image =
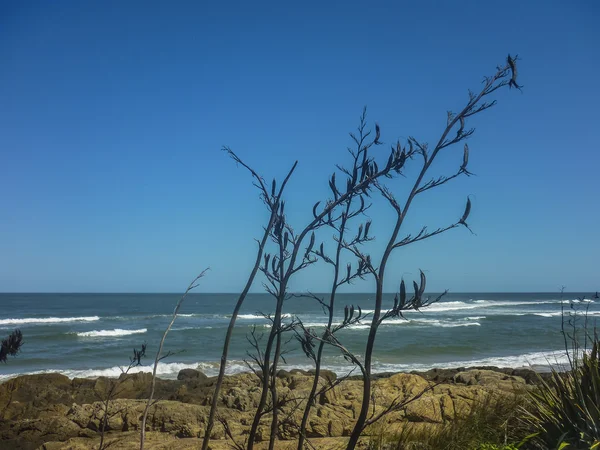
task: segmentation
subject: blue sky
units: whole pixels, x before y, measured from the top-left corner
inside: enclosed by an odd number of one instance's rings
[[[363,106],[368,106],[370,124],[380,123],[385,143],[411,136],[434,143],[444,127],[448,108],[456,110],[465,102],[467,88],[477,89],[484,74],[491,74],[509,53],[519,53],[522,93],[507,90],[498,93],[498,106],[472,121],[478,130],[470,142],[470,168],[478,176],[459,180],[420,198],[411,211],[407,232],[422,224],[445,225],[461,216],[466,196],[471,194],[473,209],[470,222],[477,236],[461,229],[399,251],[390,261],[386,290],[396,289],[400,277],[426,270],[432,290],[471,291],[555,291],[562,285],[575,292],[600,290],[598,258],[600,247],[600,158],[598,120],[600,57],[600,7],[596,1],[549,1],[515,3],[463,2],[235,2],[1,2],[0,15],[0,292],[178,292],[206,265],[212,269],[201,285],[204,292],[235,292],[243,287],[266,214],[247,174],[219,150],[226,144],[267,178],[281,177],[297,158],[300,164],[288,188],[287,211],[296,229],[308,221],[312,204],[328,195],[327,178],[335,163],[347,161],[348,132],[355,128]],[[293,289],[325,290],[329,285],[328,270],[320,266],[300,275],[292,284]],[[389,235],[392,215],[384,209],[373,207],[376,258]],[[441,160],[436,173],[449,173],[461,160],[459,147]],[[373,282],[364,282],[351,289],[369,293]],[[401,192],[408,180],[398,179],[391,186]]]

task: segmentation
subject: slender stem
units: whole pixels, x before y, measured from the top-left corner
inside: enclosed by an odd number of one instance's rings
[[[345,213],[342,217],[339,230],[337,245],[334,263],[334,272],[328,308],[328,320],[326,328],[323,335],[324,338],[329,331],[330,333],[332,327],[336,295],[338,286],[341,252],[343,245],[343,239],[346,227],[347,219],[352,203],[352,198],[349,198],[346,205]],[[317,392],[320,375],[322,357],[325,341],[320,340],[315,361],[315,372],[311,389],[304,411],[299,432],[297,450],[303,450],[306,437],[306,428],[311,409],[314,404],[316,391]]]
[[[237,301],[230,319],[224,342],[220,363],[219,372],[211,403],[211,407],[202,445],[202,450],[207,450],[209,444],[211,432],[214,425],[214,420],[218,405],[218,400],[223,381],[224,380],[230,342],[238,315],[248,293],[253,283],[259,267],[266,244],[277,214],[277,206],[272,210],[269,222],[260,241],[256,259],[252,270],[244,288]]]
[[[356,447],[361,434],[365,426],[370,402],[371,390],[371,377],[372,357],[376,336],[380,322],[383,296],[383,287],[386,265],[395,246],[398,235],[408,211],[415,197],[418,193],[422,180],[435,159],[440,150],[447,146],[445,142],[448,135],[452,129],[460,120],[464,121],[465,117],[472,115],[473,109],[483,97],[494,90],[493,85],[506,71],[506,67],[497,71],[494,77],[487,80],[484,87],[478,95],[471,98],[465,107],[453,120],[448,123],[429,159],[424,154],[425,160],[423,166],[402,209],[397,209],[397,220],[381,260],[376,280],[376,288],[375,307],[366,347],[364,361],[365,373],[363,385],[363,395],[360,413],[346,448],[352,450]]]
[[[272,414],[271,431],[269,441],[269,450],[274,450],[275,442],[278,429],[278,411],[279,413],[278,399],[276,383],[277,377],[277,366],[281,353],[281,332],[277,333],[276,342],[275,354],[273,359],[273,363],[271,377],[271,394],[273,407]]]
[[[197,287],[197,281],[204,276],[208,269],[205,269],[192,281],[176,305],[173,313],[172,318],[161,339],[154,363],[153,368],[150,394],[145,406],[142,418],[140,438],[140,450],[144,450],[145,434],[145,427],[150,406],[151,406],[155,391],[156,379],[156,375],[158,364],[161,359],[162,352],[165,340],[175,321],[182,304],[190,291]]]
[[[296,161],[286,176],[276,196],[270,197],[262,179],[256,172],[247,165],[230,149],[225,149],[234,160],[242,165],[251,172],[252,176],[258,181],[261,193],[271,212],[269,222],[260,241],[256,259],[253,268],[244,288],[237,301],[231,318],[227,330],[220,363],[219,373],[212,400],[211,407],[202,445],[202,450],[208,450],[211,432],[214,425],[215,416],[218,405],[218,400],[225,374],[228,352],[231,338],[239,312],[252,285],[259,268],[263,253],[277,216],[281,198],[285,188],[294,171],[297,166],[298,162]]]

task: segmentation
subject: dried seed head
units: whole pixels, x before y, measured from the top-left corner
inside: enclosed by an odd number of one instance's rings
[[[320,201],[318,201],[313,207],[313,215],[316,219],[317,217],[317,209],[320,203]]]
[[[467,198],[467,202],[464,213],[459,222],[460,224],[467,225],[466,221],[469,216],[471,209],[471,203],[470,198]]]
[[[364,239],[368,238],[368,234],[372,223],[371,221],[367,221],[366,225],[365,226]]]
[[[469,158],[469,148],[467,143],[465,143],[464,147],[463,158],[463,162],[460,169],[463,171],[465,171],[467,167]]]

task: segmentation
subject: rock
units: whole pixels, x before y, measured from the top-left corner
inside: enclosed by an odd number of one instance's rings
[[[178,373],[177,378],[177,380],[183,381],[198,380],[204,380],[208,378],[204,373],[198,370],[192,369],[183,369]]]
[[[47,449],[89,448],[98,443],[98,434],[104,413],[104,404],[97,399],[112,389],[116,394],[109,404],[108,433],[115,442],[114,449],[136,449],[135,439],[128,439],[121,444],[121,436],[138,433],[152,379],[151,373],[136,373],[113,379],[104,378],[71,380],[56,374],[21,377],[0,384],[0,405],[7,405],[0,410],[0,450],[34,449],[47,442]],[[386,430],[397,430],[404,424],[435,427],[468,414],[474,402],[481,403],[494,393],[509,395],[524,389],[532,375],[525,371],[479,369],[430,370],[420,375],[403,373],[380,375],[372,380],[374,402],[371,407],[377,415],[393,404],[399,405],[377,425]],[[174,442],[196,442],[204,432],[216,379],[206,377],[202,372],[188,369],[180,372],[177,380],[156,380],[155,398],[160,400],[150,408],[146,428],[147,432],[170,437],[169,444],[156,442],[156,448],[188,448],[184,446],[171,447]],[[360,410],[363,393],[362,378],[352,378],[343,381],[320,395],[311,409],[306,432],[308,436],[317,439],[341,438],[350,434]],[[261,393],[260,379],[252,372],[225,377],[219,400],[219,417],[226,422],[229,432],[241,443],[247,437]],[[286,371],[280,370],[276,379],[281,408],[279,417],[284,419],[277,428],[278,448],[285,449],[298,435],[297,424],[301,421],[315,373],[298,370]],[[259,421],[257,450],[267,445],[270,432],[270,412]],[[222,423],[216,423],[212,431],[212,449],[227,448],[226,434]],[[326,388],[337,379],[334,373],[322,370],[318,389]]]

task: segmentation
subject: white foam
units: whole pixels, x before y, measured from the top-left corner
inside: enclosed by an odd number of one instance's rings
[[[137,334],[142,334],[147,332],[147,329],[143,329],[131,330],[118,329],[108,330],[98,330],[83,332],[76,333],[77,336],[82,337],[117,337],[130,335]]]
[[[34,375],[52,373],[59,373],[71,378],[118,377],[127,370],[127,366],[115,366],[110,368],[98,369],[68,369],[46,370],[23,373],[0,374],[0,383],[8,379],[23,375]],[[171,363],[164,363],[160,362],[157,367],[157,377],[165,379],[176,379],[179,372],[184,369],[195,369],[200,370],[208,376],[214,376],[218,374],[219,368],[219,362],[179,363],[175,362]],[[249,371],[248,366],[242,361],[228,361],[226,374],[230,375]],[[152,372],[153,365],[143,365],[130,368],[128,373]]]
[[[71,317],[61,318],[57,317],[39,318],[18,318],[0,319],[0,325],[11,325],[34,324],[61,323],[68,322],[86,322],[97,321],[101,318],[97,316],[87,316],[85,317]]]
[[[239,319],[261,319],[265,320],[265,318],[263,315],[255,314],[240,314],[236,317]],[[284,313],[283,315],[282,313],[282,318],[290,318],[293,316],[290,314]]]
[[[549,317],[547,318],[561,316],[562,312],[558,311],[560,312],[547,312],[533,313],[534,315],[544,317]]]
[[[502,308],[516,306],[551,304],[558,304],[561,302],[556,300],[540,301],[498,301],[481,299],[470,302],[457,301],[443,302],[435,303],[429,306],[423,308],[419,311],[423,313],[432,312],[446,312],[477,309],[488,308]],[[408,310],[407,313],[417,312],[416,311]]]

